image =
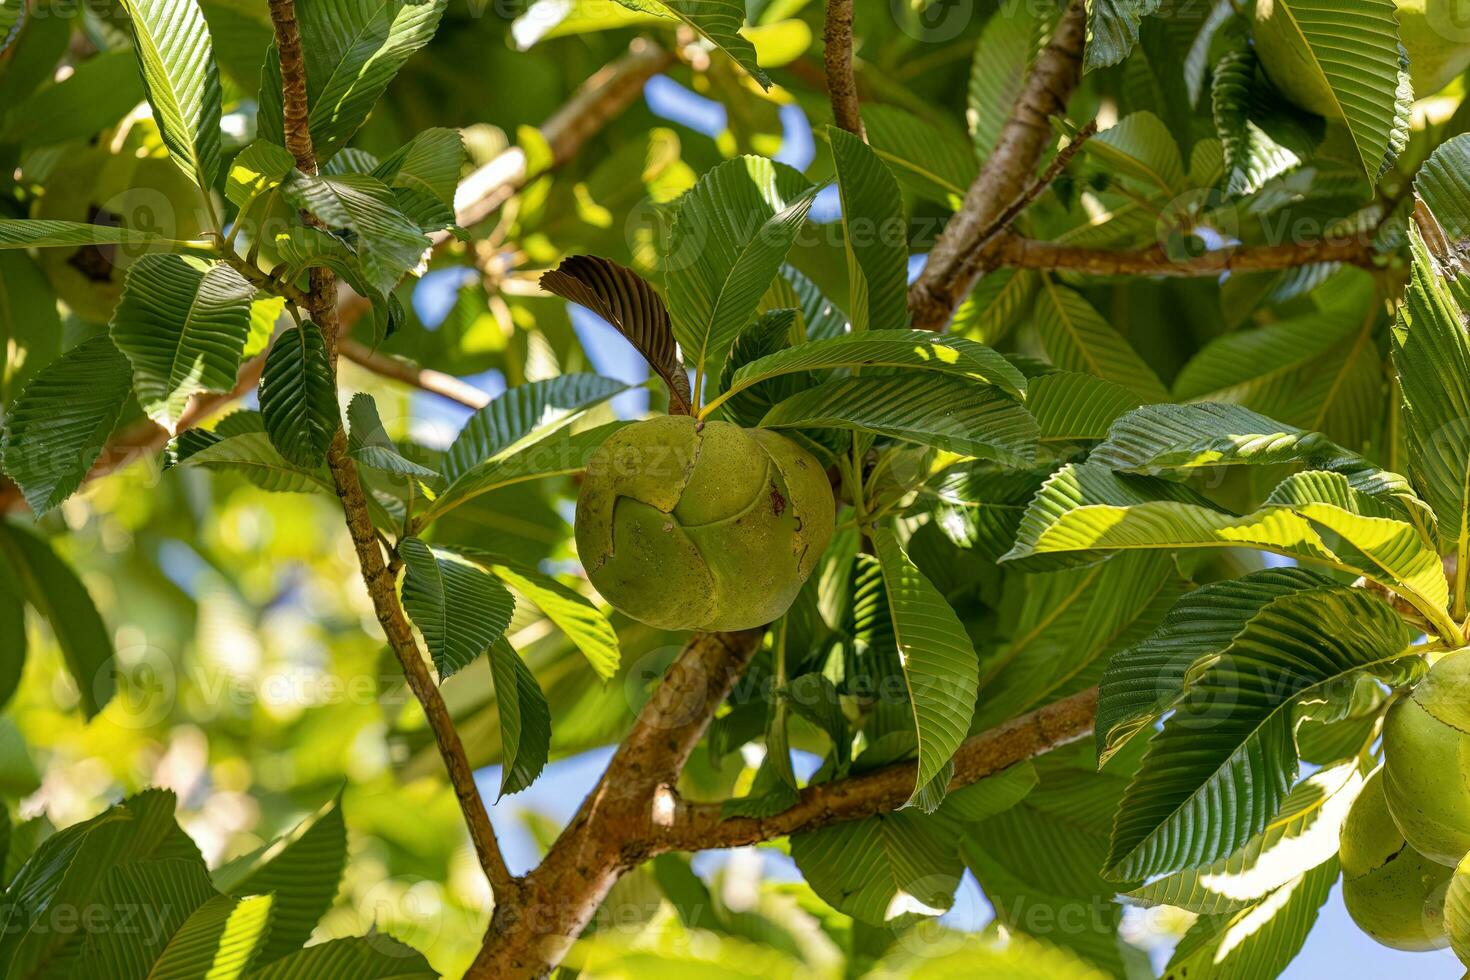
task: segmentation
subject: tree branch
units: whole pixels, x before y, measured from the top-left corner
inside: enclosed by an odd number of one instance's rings
[[[722,819],[720,804],[680,804],[668,828],[661,828],[652,848],[656,852],[744,846],[894,810],[903,805],[912,794],[918,764],[911,760],[834,782],[816,784],[803,788],[797,805],[772,817]],[[966,739],[955,754],[950,790],[961,788],[1088,735],[1093,728],[1098,691],[1095,686]]]
[[[853,71],[853,25],[854,19],[853,0],[827,0],[824,30],[824,60],[828,93],[836,126],[866,140],[865,133],[860,113],[857,87]]]
[[[539,128],[551,151],[551,169],[561,166],[577,154],[586,142],[641,95],[644,84],[654,75],[675,63],[674,56],[649,39],[634,39],[628,53],[594,73],[578,89],[571,99]],[[491,215],[529,179],[540,174],[528,172],[525,151],[519,147],[509,147],[467,177],[460,184],[455,197],[456,222],[466,228]],[[434,237],[436,246],[450,239],[446,231]]]
[[[1283,269],[1312,264],[1333,262],[1373,267],[1373,251],[1370,239],[1361,237],[1329,238],[1311,242],[1218,249],[1192,259],[1178,259],[1170,256],[1161,245],[1132,250],[1091,249],[1036,241],[1010,235],[998,239],[980,265],[988,268],[1011,267],[1058,271],[1071,271],[1100,276],[1146,276],[1185,277],[1216,276],[1223,273]]]
[[[395,577],[385,563],[353,460],[347,454],[347,439],[339,420],[326,458],[361,567],[362,577],[385,634],[424,713],[446,767],[480,863],[495,896],[501,900],[513,894],[518,885],[506,865],[461,742],[447,708],[419,650],[397,596]],[[276,35],[281,65],[285,144],[303,173],[317,173],[317,162],[308,125],[306,75],[295,18],[294,0],[270,0],[269,9]],[[311,318],[322,331],[334,375],[339,325],[337,311],[338,286],[332,270],[313,268],[310,273],[307,307]]]
[[[505,979],[546,975],[590,921],[618,877],[650,856],[657,829],[672,820],[676,799],[671,786],[717,710],[762,643],[763,629],[734,633],[698,633],[691,637],[642,709],[631,731],[620,745],[597,784],[550,849],[544,861],[524,879],[518,901],[497,904],[485,942],[465,977]]]
[[[488,394],[454,376],[420,367],[405,359],[374,350],[348,337],[340,342],[340,356],[377,375],[404,383],[418,389],[442,396],[472,409],[482,408],[491,400]]]
[[[1080,79],[1086,20],[1084,0],[1070,0],[1053,34],[1026,77],[1011,114],[1001,130],[995,146],[968,191],[960,210],[952,216],[929,254],[923,270],[909,290],[909,306],[916,329],[942,330],[959,302],[973,285],[978,271],[972,268],[972,259],[988,229],[1008,204],[1021,197],[1053,135],[1048,118],[1065,111],[1066,103]]]

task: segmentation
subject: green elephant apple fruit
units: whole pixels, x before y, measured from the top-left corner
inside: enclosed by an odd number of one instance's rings
[[[1387,806],[1381,768],[1369,778],[1351,807],[1340,831],[1339,857],[1343,874],[1343,900],[1353,920],[1367,934],[1381,944],[1398,950],[1421,951],[1443,948],[1448,942],[1444,925],[1444,896],[1453,870],[1417,854],[1399,831]]]
[[[1470,65],[1470,0],[1396,0],[1400,39],[1408,55],[1410,75],[1416,97],[1432,96]],[[1290,12],[1290,0],[1256,0],[1253,33],[1256,53],[1273,84],[1294,103],[1319,115],[1335,117],[1341,114],[1338,103],[1311,54],[1297,22]]]
[[[670,630],[738,630],[767,624],[785,613],[827,546],[834,531],[835,504],[826,473],[814,457],[778,433],[716,421],[700,423],[688,416],[667,416],[628,425],[610,436],[589,461],[577,503],[575,536],[578,550],[592,584],[612,606],[647,625]]]
[[[1390,810],[1400,831],[1416,851],[1437,862],[1453,868],[1470,848],[1470,648],[1449,654],[1440,659],[1408,696],[1397,700],[1386,715],[1383,734],[1384,788]]]

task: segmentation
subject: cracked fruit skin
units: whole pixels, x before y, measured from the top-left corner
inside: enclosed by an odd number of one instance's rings
[[[1341,827],[1339,857],[1343,873],[1342,895],[1353,921],[1375,941],[1391,948],[1408,951],[1424,951],[1442,948],[1448,943],[1444,925],[1444,896],[1453,870],[1419,855],[1405,840],[1390,814],[1384,791],[1382,768],[1368,778]]]
[[[1470,0],[1397,0],[1395,5],[1401,43],[1408,55],[1410,75],[1416,99],[1435,94],[1470,65]],[[1256,53],[1272,82],[1295,104],[1330,119],[1338,116],[1337,100],[1309,56],[1304,40],[1281,0],[1256,0],[1253,33]]]
[[[1429,859],[1453,868],[1470,849],[1470,733],[1470,649],[1453,652],[1440,659],[1408,696],[1398,699],[1386,715],[1383,737],[1385,795],[1395,822],[1411,846]]]
[[[762,626],[780,617],[791,604],[833,536],[836,508],[826,473],[814,457],[776,432],[715,421],[700,424],[688,416],[667,416],[628,425],[611,435],[590,459],[576,506],[576,543],[591,582],[611,605],[634,619],[661,629],[728,631]]]

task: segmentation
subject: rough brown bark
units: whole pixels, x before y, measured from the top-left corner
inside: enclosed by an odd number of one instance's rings
[[[827,0],[824,29],[824,58],[826,83],[835,124],[840,128],[866,140],[859,108],[859,98],[853,71],[853,0]]]
[[[1336,262],[1364,266],[1373,266],[1373,250],[1370,241],[1359,237],[1327,238],[1310,242],[1279,245],[1249,246],[1213,251],[1193,259],[1172,258],[1162,246],[1131,250],[1112,250],[1081,248],[1036,241],[1008,235],[993,244],[994,266],[1077,272],[1100,276],[1143,276],[1188,277],[1217,276],[1223,273],[1282,269],[1311,264]]]
[[[339,420],[326,458],[361,568],[362,577],[382,629],[403,670],[410,688],[422,707],[449,776],[481,866],[496,896],[511,897],[518,885],[507,868],[452,718],[419,650],[397,596],[396,582],[383,556],[353,460],[347,454],[347,439]],[[306,76],[295,19],[294,0],[271,0],[269,7],[281,61],[285,144],[302,172],[315,175],[318,166],[308,124]],[[329,269],[312,269],[309,278],[310,288],[306,299],[310,318],[320,328],[334,374],[339,326],[337,310],[338,287],[335,275]]]
[[[667,671],[591,793],[551,848],[542,864],[523,879],[521,892],[514,903],[497,903],[484,945],[466,977],[503,979],[546,975],[585,928],[618,877],[653,854],[654,842],[673,816],[677,802],[672,786],[712,717],[761,644],[763,630],[694,635]]]
[[[1011,114],[1002,129],[993,152],[986,158],[962,205],[952,217],[930,251],[923,271],[910,288],[909,303],[915,329],[942,330],[962,297],[971,289],[977,276],[972,257],[992,223],[1012,201],[1021,197],[1053,135],[1049,117],[1062,113],[1080,78],[1086,21],[1084,0],[1070,0],[1053,34],[1026,77]]]

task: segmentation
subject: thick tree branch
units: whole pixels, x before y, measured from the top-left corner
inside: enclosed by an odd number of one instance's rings
[[[468,760],[445,703],[425,663],[397,597],[395,578],[386,565],[353,460],[347,455],[347,439],[339,421],[326,458],[361,567],[362,576],[382,628],[424,713],[443,759],[481,865],[495,895],[502,900],[515,893],[518,884],[506,866]],[[286,145],[303,173],[317,173],[317,162],[307,121],[306,76],[295,19],[294,0],[270,0],[269,7],[280,53]],[[335,276],[329,269],[311,269],[307,303],[309,315],[322,331],[334,373],[339,326],[337,309],[338,289]]]
[[[853,70],[853,25],[854,19],[853,0],[827,0],[824,30],[824,59],[827,88],[835,122],[838,127],[866,140],[859,108],[858,92]]]
[[[722,819],[720,805],[679,805],[669,826],[656,829],[655,852],[745,846],[792,834],[896,810],[912,795],[917,762],[908,761],[838,781],[806,786],[795,806],[771,817]],[[954,757],[955,771],[949,785],[954,790],[1089,735],[1093,728],[1098,692],[1095,686],[966,739]]]
[[[1056,271],[1070,271],[1099,276],[1186,277],[1217,276],[1223,273],[1282,269],[1313,264],[1334,262],[1370,267],[1374,264],[1371,240],[1359,237],[1329,238],[1303,243],[1225,248],[1208,252],[1196,258],[1184,259],[1171,257],[1161,245],[1131,250],[1112,250],[1077,247],[1037,241],[1008,234],[996,240],[981,265],[988,268],[1009,267]]]
[[[649,857],[659,831],[673,818],[676,799],[671,786],[714,715],[762,642],[763,630],[727,634],[694,634],[666,673],[596,785],[539,866],[526,877],[517,902],[498,904],[482,949],[465,977],[504,979],[545,976],[591,920],[617,878]]]
[[[1009,204],[1020,197],[1036,171],[1039,160],[1053,138],[1049,117],[1064,112],[1068,100],[1080,79],[1086,20],[1084,0],[1070,0],[1052,36],[1027,75],[1010,116],[1002,127],[993,152],[986,158],[959,211],[953,215],[930,251],[924,268],[909,290],[909,306],[915,328],[942,330],[961,298],[970,291],[977,274],[971,259],[994,221]]]

